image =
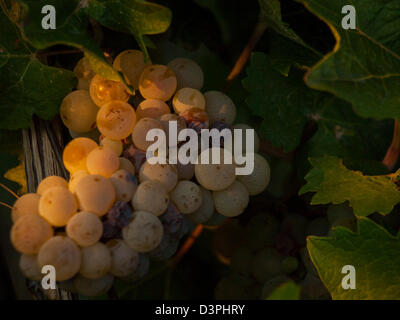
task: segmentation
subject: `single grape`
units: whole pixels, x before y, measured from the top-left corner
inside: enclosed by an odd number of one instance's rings
[[[155,99],[146,99],[140,103],[136,110],[137,121],[138,121],[143,118],[148,118],[159,119],[162,115],[169,114],[170,114],[170,109],[168,105],[163,101]]]
[[[95,72],[93,71],[87,58],[83,57],[78,62],[75,67],[73,71],[76,76],[79,80],[77,88],[79,90],[89,90],[91,79],[95,76]]]
[[[204,95],[206,102],[206,110],[209,116],[210,123],[212,124],[216,121],[222,121],[228,124],[232,125],[236,117],[236,107],[232,100],[228,96],[223,93],[219,91],[207,91]]]
[[[161,183],[166,189],[169,192],[174,189],[178,181],[178,173],[175,166],[167,164],[151,164],[146,161],[140,169],[139,174],[139,178],[140,182],[149,181],[149,180],[153,181],[157,181]]]
[[[69,129],[75,132],[80,133],[84,133],[92,131],[96,128],[96,119],[99,109],[93,102],[90,97],[89,92],[85,90],[77,90],[70,93],[64,98],[60,107],[60,116],[65,126]]]
[[[215,210],[214,205],[214,199],[212,193],[208,190],[207,190],[202,187],[200,187],[202,194],[202,201],[200,207],[195,211],[187,216],[189,220],[196,224],[201,224],[206,222],[210,219],[213,214]]]
[[[289,256],[282,259],[281,266],[282,272],[286,274],[290,274],[297,270],[298,266],[299,266],[299,262],[297,258],[292,256]]]
[[[221,214],[228,217],[235,217],[243,213],[247,207],[249,202],[249,194],[246,188],[243,184],[238,181],[234,181],[229,187],[223,190],[219,191],[214,191],[213,194],[216,211]]]
[[[177,81],[176,77],[172,71],[167,66],[161,65],[150,65],[145,68],[140,77],[139,82],[139,88],[140,92],[145,99],[158,99],[164,101],[166,101],[170,99],[176,90],[177,85]]]
[[[68,189],[61,187],[54,187],[47,190],[41,197],[39,203],[39,212],[41,216],[53,226],[58,227],[62,227],[66,225],[71,218],[78,210],[78,203],[74,195]]]
[[[128,202],[132,200],[133,196],[136,191],[138,186],[138,182],[136,176],[129,172],[123,169],[120,169],[113,174],[110,179],[115,189],[116,193],[116,198],[120,201],[124,201]]]
[[[85,296],[92,297],[105,295],[111,288],[114,282],[114,276],[108,274],[103,277],[98,279],[88,279],[82,276],[83,275],[78,275],[73,281],[76,290],[80,295]]]
[[[125,50],[118,55],[113,62],[113,66],[117,71],[121,71],[124,75],[128,83],[132,85],[135,90],[137,90],[139,86],[139,79],[141,74],[146,66],[143,53],[138,50]]]
[[[282,258],[277,251],[271,248],[266,248],[259,252],[255,257],[252,263],[252,273],[259,283],[263,283],[269,279],[282,273],[281,266],[281,262]]]
[[[198,108],[193,108],[185,110],[179,114],[186,121],[187,127],[192,129],[196,131],[199,135],[200,134],[202,129],[207,129],[209,126],[209,122],[207,113],[203,110]]]
[[[202,110],[205,110],[206,106],[206,101],[204,96],[199,90],[191,88],[183,88],[178,90],[175,95],[172,101],[173,106],[175,113],[180,114],[190,109],[194,108]]]
[[[110,149],[106,147],[101,146],[91,151],[87,157],[87,164],[88,172],[93,175],[101,175],[107,178],[111,177],[111,175],[117,171],[120,165],[119,161],[119,157],[115,153],[115,152]]]
[[[48,265],[54,266],[56,273],[56,281],[64,281],[72,278],[78,273],[81,266],[81,252],[77,245],[73,241],[67,237],[61,236],[55,236],[46,241],[40,249],[38,256],[38,262],[40,270],[43,266]]]
[[[123,240],[127,243],[129,247],[138,252],[148,252],[154,250],[160,243],[162,239],[163,235],[163,227],[160,220],[154,215],[148,212],[142,211],[135,211],[133,217],[133,218],[129,224],[122,229]]]
[[[42,274],[40,269],[39,268],[37,259],[37,255],[34,255],[22,254],[19,261],[19,266],[21,271],[25,277],[31,280],[40,281],[44,275]]]
[[[132,209],[128,203],[123,201],[117,201],[111,209],[107,212],[106,219],[105,221],[109,223],[109,224],[118,228],[119,229],[121,229],[129,224],[133,216],[133,212]]]
[[[236,178],[242,183],[243,183],[249,192],[250,196],[253,196],[259,194],[264,191],[267,187],[270,181],[271,172],[270,167],[266,159],[260,155],[255,153],[254,156],[254,168],[253,172],[249,175],[241,175]]]
[[[78,170],[80,171],[77,171],[70,176],[69,186],[69,190],[73,193],[75,194],[76,185],[77,185],[81,178],[85,177],[85,176],[89,175],[86,171],[82,170]]]
[[[108,210],[112,207],[115,201],[116,197],[116,193],[114,188],[111,182],[107,179],[100,175],[88,175],[80,180],[76,187],[76,195],[78,199],[81,211],[88,211],[93,213],[101,217],[106,214]]]
[[[249,247],[254,250],[259,250],[267,246],[271,246],[279,232],[279,223],[277,219],[273,216],[269,214],[259,214],[251,218],[246,227],[246,237]]]
[[[176,122],[177,132],[177,137],[182,130],[187,128],[186,123],[184,119],[178,115],[174,114],[163,114],[159,119],[163,127],[166,134],[167,140],[167,144],[172,147],[176,146],[177,145],[177,141],[169,141],[168,136],[169,138],[169,130],[170,122]]]
[[[202,193],[200,187],[196,184],[194,182],[182,180],[177,185],[171,193],[171,201],[176,205],[178,209],[181,213],[186,214],[192,213],[197,210],[201,206],[202,202]]]
[[[120,82],[115,81],[107,79],[98,74],[93,77],[93,78],[90,84],[89,93],[90,91],[90,96],[95,104],[99,107],[101,107],[107,103],[114,100],[125,102],[128,101],[130,96],[126,89],[126,87]]]
[[[177,238],[179,238],[179,236],[182,230],[183,224],[183,217],[174,204],[170,202],[166,211],[166,212],[162,214],[159,218],[164,228],[164,233],[167,234],[172,235]]]
[[[123,144],[121,140],[113,140],[105,137],[100,139],[100,145],[108,148],[115,152],[115,153],[118,157],[122,154],[123,148]]]
[[[42,180],[39,184],[37,190],[37,194],[41,196],[49,189],[55,187],[61,187],[69,189],[68,188],[68,183],[64,178],[57,176],[49,176]]]
[[[126,102],[122,101],[115,101],[115,100],[107,103],[102,106],[99,111],[97,115],[97,125],[100,132],[107,138],[115,140],[120,140],[128,137],[132,132],[136,124],[136,115],[134,110],[131,105]]]
[[[242,139],[241,143],[242,147],[242,151],[243,153],[250,152],[257,153],[259,150],[260,141],[258,136],[256,132],[253,128],[246,124],[235,124],[233,127],[234,130],[241,130],[242,134]],[[254,141],[253,150],[247,150],[246,141],[246,130],[253,130],[254,134]],[[233,143],[233,147],[234,149],[234,145]]]
[[[63,162],[66,169],[72,174],[77,171],[82,170],[87,171],[86,161],[87,157],[90,152],[98,147],[96,142],[88,138],[76,138],[71,141],[64,149],[63,154]]]
[[[123,157],[127,159],[134,165],[135,171],[135,172],[139,172],[140,169],[143,164],[146,160],[146,152],[143,151],[136,148],[132,145],[123,152]]]
[[[40,197],[38,194],[34,193],[27,193],[17,199],[12,208],[12,220],[14,223],[21,217],[27,215],[39,215],[39,203]]]
[[[177,88],[179,89],[188,87],[189,88],[193,88],[199,90],[203,87],[204,77],[203,71],[197,63],[190,59],[184,58],[176,58],[168,63],[168,67],[173,71],[176,76],[177,80]]]
[[[105,276],[111,268],[111,256],[110,251],[107,246],[102,243],[97,242],[95,244],[81,249],[82,254],[82,258],[80,270],[80,274],[86,278],[91,279],[98,279]]]
[[[146,140],[146,136],[149,131],[153,129],[158,129],[163,130],[163,127],[160,121],[155,119],[149,118],[143,118],[138,121],[138,122],[134,128],[132,134],[132,140],[135,146],[140,149],[144,151],[146,151],[148,147],[154,143],[156,141],[148,141]]]
[[[214,191],[224,190],[234,182],[236,178],[235,169],[235,164],[231,163],[231,164],[224,163],[227,159],[232,158],[232,154],[227,151],[223,149],[217,148],[213,148],[203,151],[199,156],[198,162],[195,166],[195,175],[198,182],[206,189]],[[211,163],[212,156],[211,156],[214,150],[220,154],[220,158],[219,163],[215,164]],[[207,156],[208,153],[209,164],[202,163],[201,159],[204,153]]]
[[[148,180],[141,183],[138,187],[134,195],[132,200],[132,204],[133,208],[137,211],[146,211],[155,215],[158,216],[165,212],[168,206],[169,200],[169,196],[167,191],[163,185],[160,182]]]
[[[111,255],[111,266],[110,273],[117,277],[126,277],[133,273],[138,269],[139,265],[139,254],[135,251],[130,248],[123,240],[117,239],[113,239],[106,243]]]
[[[131,161],[128,159],[124,157],[120,157],[119,159],[120,161],[120,165],[119,170],[123,169],[133,174],[133,176],[136,172],[135,168]]]
[[[100,240],[103,233],[103,225],[99,217],[93,213],[81,211],[79,212],[70,219],[66,227],[66,232],[69,238],[75,241],[75,243],[82,247],[87,247],[93,245]]]

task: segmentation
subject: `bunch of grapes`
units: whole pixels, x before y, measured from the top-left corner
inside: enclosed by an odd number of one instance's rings
[[[269,164],[261,155],[255,154],[254,172],[247,176],[235,176],[235,164],[151,164],[146,159],[146,150],[153,142],[145,140],[149,129],[159,129],[168,133],[169,123],[175,121],[179,130],[189,127],[199,131],[206,128],[226,128],[249,129],[245,124],[234,124],[236,113],[235,105],[227,95],[218,91],[201,92],[204,77],[201,68],[192,60],[181,58],[175,59],[167,65],[147,64],[141,51],[128,50],[121,53],[114,59],[113,67],[124,75],[126,81],[134,90],[130,90],[122,83],[107,79],[93,72],[86,58],[80,59],[74,71],[79,80],[77,89],[65,97],[60,108],[61,119],[73,138],[63,150],[63,164],[70,174],[69,182],[58,176],[50,176],[41,181],[35,193],[26,194],[17,200],[12,210],[13,226],[11,232],[11,240],[16,250],[22,254],[20,266],[23,273],[29,279],[38,280],[42,277],[41,270],[44,265],[53,265],[56,270],[56,281],[73,283],[73,290],[82,295],[91,296],[104,295],[112,286],[115,278],[131,281],[142,277],[148,268],[148,258],[169,259],[174,255],[185,232],[184,221],[200,224],[223,217],[235,217],[243,213],[249,202],[249,196],[261,193],[268,185],[270,178]],[[258,151],[257,136],[253,150]],[[224,154],[222,145],[217,152]],[[242,150],[246,150],[244,138]]]

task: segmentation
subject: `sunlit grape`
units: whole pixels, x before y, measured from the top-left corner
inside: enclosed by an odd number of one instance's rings
[[[107,79],[98,74],[93,77],[93,78],[90,84],[90,96],[95,104],[99,107],[101,107],[105,104],[111,101],[116,100],[125,102],[128,101],[130,96],[125,86],[120,82],[115,81]]]

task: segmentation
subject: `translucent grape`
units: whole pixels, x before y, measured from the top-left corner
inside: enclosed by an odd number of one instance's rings
[[[148,212],[142,211],[136,211],[131,222],[127,226],[123,228],[122,233],[124,241],[128,244],[129,247],[138,252],[148,252],[155,249],[160,243],[162,239],[163,235],[163,227],[159,219],[154,215]]]
[[[236,107],[232,100],[228,96],[223,93],[219,91],[207,91],[204,95],[206,102],[206,110],[208,114],[210,123],[211,124],[216,121],[222,121],[228,124],[233,124],[236,117]]]
[[[145,68],[140,77],[139,82],[139,88],[140,92],[145,99],[158,99],[164,101],[166,101],[170,99],[176,90],[177,86],[177,81],[176,77],[172,71],[167,66],[161,65],[150,65]]]
[[[71,141],[64,149],[63,154],[63,162],[66,169],[72,174],[77,171],[82,170],[87,171],[86,160],[89,153],[93,150],[98,147],[96,142],[88,138],[76,138]]]
[[[242,214],[247,207],[249,202],[249,195],[247,190],[245,186],[241,183],[235,180],[229,187],[223,190],[219,191],[214,191],[213,194],[215,205],[216,211],[221,214],[228,217],[234,217]]]
[[[195,166],[195,175],[198,182],[205,188],[213,191],[217,191],[225,189],[233,183],[236,179],[235,168],[235,164],[228,164],[224,163],[226,159],[233,156],[229,152],[223,149],[217,148],[212,148],[204,151],[200,154],[198,162]],[[220,153],[220,159],[219,164],[211,164],[211,158],[212,150],[217,149],[216,151]],[[201,158],[203,154],[209,152],[209,164],[201,163]]]
[[[120,82],[115,81],[107,79],[98,74],[93,77],[93,78],[90,84],[90,90],[89,88],[90,95],[94,103],[99,107],[101,107],[107,103],[114,100],[122,101],[124,102],[128,101],[130,96],[124,85]]]
[[[105,215],[109,209],[113,206],[116,198],[116,193],[114,188],[111,182],[107,179],[100,175],[88,175],[80,180],[76,187],[76,195],[79,201],[80,209],[83,211],[88,211],[93,213],[99,216]]]
[[[81,211],[72,217],[68,222],[66,228],[66,232],[69,238],[75,241],[79,246],[84,247],[93,245],[100,240],[103,232],[103,225],[99,217],[93,213]]]
[[[77,89],[85,90],[89,90],[91,79],[95,76],[95,72],[93,71],[87,58],[83,57],[78,62],[75,67],[73,71],[79,81],[78,84]]]
[[[173,71],[176,76],[177,80],[177,88],[179,89],[187,87],[192,88],[199,90],[203,87],[204,77],[203,71],[197,63],[190,59],[184,58],[177,58],[168,63],[168,67]]]
[[[135,126],[136,122],[136,115],[134,110],[131,105],[126,102],[120,101],[110,101],[102,106],[99,111],[97,115],[97,125],[100,132],[106,137],[110,139],[116,140],[120,140],[125,138],[129,136],[132,132]]]
[[[171,193],[171,200],[176,206],[181,213],[186,214],[192,213],[197,210],[201,206],[202,202],[202,193],[200,187],[196,184],[194,182],[182,180],[177,185]]]
[[[50,176],[48,177],[47,177],[40,182],[37,189],[37,193],[38,195],[42,195],[49,189],[55,187],[61,187],[69,189],[68,188],[68,183],[64,178],[57,176]]]
[[[201,224],[208,221],[210,219],[214,212],[214,201],[212,193],[208,190],[207,190],[202,187],[200,187],[202,194],[202,201],[200,207],[195,211],[187,216],[192,222],[197,224]]]
[[[26,215],[38,215],[39,213],[39,203],[40,197],[38,194],[34,193],[27,193],[17,199],[12,208],[12,222],[16,222],[18,218],[19,218]]]
[[[133,174],[137,173],[136,172],[135,168],[131,161],[124,157],[120,157],[119,159],[120,161],[120,165],[119,170],[123,169]]]
[[[138,211],[146,211],[153,214],[153,215],[158,216],[165,212],[168,206],[169,200],[168,192],[165,188],[160,182],[148,180],[141,183],[138,187],[133,197],[132,202],[133,208]]]
[[[150,118],[141,118],[137,123],[133,130],[132,135],[132,140],[135,146],[140,149],[144,151],[146,151],[148,147],[154,143],[156,141],[146,141],[146,136],[149,131],[153,129],[158,129],[163,130],[163,127],[160,121]]]
[[[113,285],[114,281],[114,276],[108,274],[98,279],[88,279],[80,275],[74,278],[73,282],[76,290],[79,295],[90,297],[101,296],[105,294],[110,290]]]
[[[109,240],[106,245],[109,249],[111,256],[111,266],[110,273],[117,277],[126,277],[133,273],[138,269],[139,265],[140,258],[138,253],[130,248],[123,240],[118,239]]]
[[[37,255],[32,255],[22,254],[19,261],[19,266],[21,271],[26,278],[37,281],[41,280],[44,275],[42,274],[40,269],[39,268],[37,259]]]
[[[54,266],[56,273],[56,281],[64,281],[70,279],[76,275],[79,271],[81,264],[81,251],[77,245],[73,241],[67,237],[61,236],[55,236],[50,239],[44,243],[39,252],[38,257],[38,262],[40,269],[46,265],[50,265]]]
[[[115,152],[116,155],[119,156],[122,154],[123,148],[123,144],[121,140],[113,140],[105,137],[100,140],[100,145],[108,148]]]
[[[202,110],[205,110],[206,106],[206,101],[204,96],[199,90],[191,88],[183,88],[178,90],[175,95],[172,102],[174,110],[178,115],[185,111],[195,108]]]
[[[101,175],[108,178],[114,173],[118,170],[120,164],[119,161],[119,157],[115,153],[115,152],[110,149],[106,147],[101,146],[91,151],[87,157],[87,166],[89,174],[94,174]]]
[[[91,246],[85,247],[81,249],[82,255],[81,267],[80,268],[79,273],[86,278],[91,279],[98,279],[105,276],[111,268],[111,256],[110,251],[106,245],[102,243],[98,242]]]
[[[116,192],[116,196],[117,200],[122,201],[127,201],[125,202],[131,201],[136,190],[138,186],[138,182],[136,177],[131,173],[123,169],[120,169],[111,176],[110,180],[114,187]]]
[[[136,110],[137,119],[138,121],[142,118],[148,118],[159,119],[162,115],[166,114],[170,114],[170,109],[168,105],[163,101],[155,99],[147,99],[141,102]]]
[[[61,187],[54,187],[47,190],[41,197],[39,204],[39,211],[40,215],[52,225],[58,227],[62,227],[66,225],[71,217],[78,211],[78,203],[74,195],[68,189]]]
[[[267,187],[270,181],[271,172],[270,167],[266,159],[255,152],[254,157],[254,168],[253,172],[249,175],[241,175],[236,178],[245,185],[251,196],[257,195],[264,191]]]
[[[92,131],[96,128],[96,119],[99,109],[93,102],[90,97],[89,92],[85,90],[77,90],[70,93],[64,98],[60,107],[60,115],[63,122],[66,127],[71,130],[78,133],[84,133]]]
[[[246,124],[235,124],[233,127],[234,130],[241,130],[242,132],[242,151],[243,153],[248,152],[250,152],[250,150],[247,150],[246,143],[246,130],[250,129],[254,130],[254,143],[252,152],[256,153],[259,151],[259,147],[260,141],[258,136],[256,132],[253,128]],[[233,145],[234,147],[234,142]]]
[[[78,170],[80,171],[77,171],[70,176],[69,186],[69,190],[73,193],[75,193],[76,187],[76,186],[80,180],[81,179],[86,176],[89,175],[86,171],[82,170]]]
[[[161,183],[166,189],[169,193],[175,187],[178,181],[178,174],[175,166],[167,164],[151,164],[146,161],[140,169],[139,174],[139,178],[140,182],[149,181],[147,180],[157,181]]]
[[[138,50],[125,50],[118,55],[115,59],[113,63],[114,68],[118,71],[122,72],[128,81],[128,83],[132,85],[135,90],[137,90],[139,86],[139,79],[141,74],[146,66],[143,53]]]

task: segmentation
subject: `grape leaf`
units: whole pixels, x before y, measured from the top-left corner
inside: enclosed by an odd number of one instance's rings
[[[311,201],[311,204],[329,204],[327,203],[339,204],[348,201],[356,216],[366,216],[375,212],[386,214],[390,213],[395,205],[400,202],[400,191],[396,184],[393,177],[389,175],[373,176],[365,176],[361,172],[350,170],[344,166],[342,160],[336,157],[328,156],[320,158],[312,158],[310,161],[313,167],[305,178],[308,183],[300,189],[299,194],[303,194],[309,192],[316,192]]]
[[[342,7],[349,4],[346,0],[327,1],[323,0],[297,0],[304,3],[308,9],[326,22],[332,30],[337,42],[335,48],[310,70],[306,77],[306,81],[309,86],[316,89],[330,92],[352,103],[356,112],[363,117],[372,117],[378,119],[395,118],[400,119],[400,20],[400,2],[383,0],[360,0],[351,4],[356,8],[357,16],[357,28],[353,30],[345,30],[341,27],[342,15]]]
[[[135,37],[141,49],[144,53],[147,59],[149,58],[148,52],[143,37],[145,35],[159,34],[166,31],[169,27],[172,17],[172,12],[167,8],[163,6],[145,1],[139,0],[91,0],[89,4],[87,11],[92,17],[105,26],[116,31],[130,33]]]
[[[342,227],[333,228],[333,237],[318,237],[312,236],[307,239],[307,246],[311,259],[316,267],[321,279],[330,292],[333,299],[347,300],[400,299],[400,255],[398,254],[400,250],[400,233],[396,237],[391,235],[382,227],[367,218],[363,217],[358,219],[358,232],[354,233],[346,228]],[[344,290],[342,287],[342,279],[347,275],[342,273],[342,268],[346,265],[350,265],[354,266],[356,273],[356,288]]]
[[[18,29],[8,17],[3,10],[0,10],[0,28],[2,31],[2,37],[0,45],[0,68],[1,72],[0,79],[0,110],[2,115],[0,118],[0,128],[7,129],[12,129],[25,128],[29,127],[32,115],[35,114],[44,119],[49,119],[58,113],[60,103],[67,93],[71,91],[75,84],[75,77],[73,73],[63,69],[50,67],[42,64],[36,57],[36,51],[31,48],[26,42],[24,42]]]
[[[267,300],[299,300],[300,296],[300,287],[297,285],[292,281],[287,281],[289,282],[284,283],[274,290],[267,298]]]
[[[23,156],[18,158],[20,162],[19,165],[15,167],[8,170],[4,175],[5,178],[16,183],[20,185],[20,187],[18,191],[20,194],[24,194],[28,192],[27,187],[27,183],[25,169],[25,165],[24,161]]]

